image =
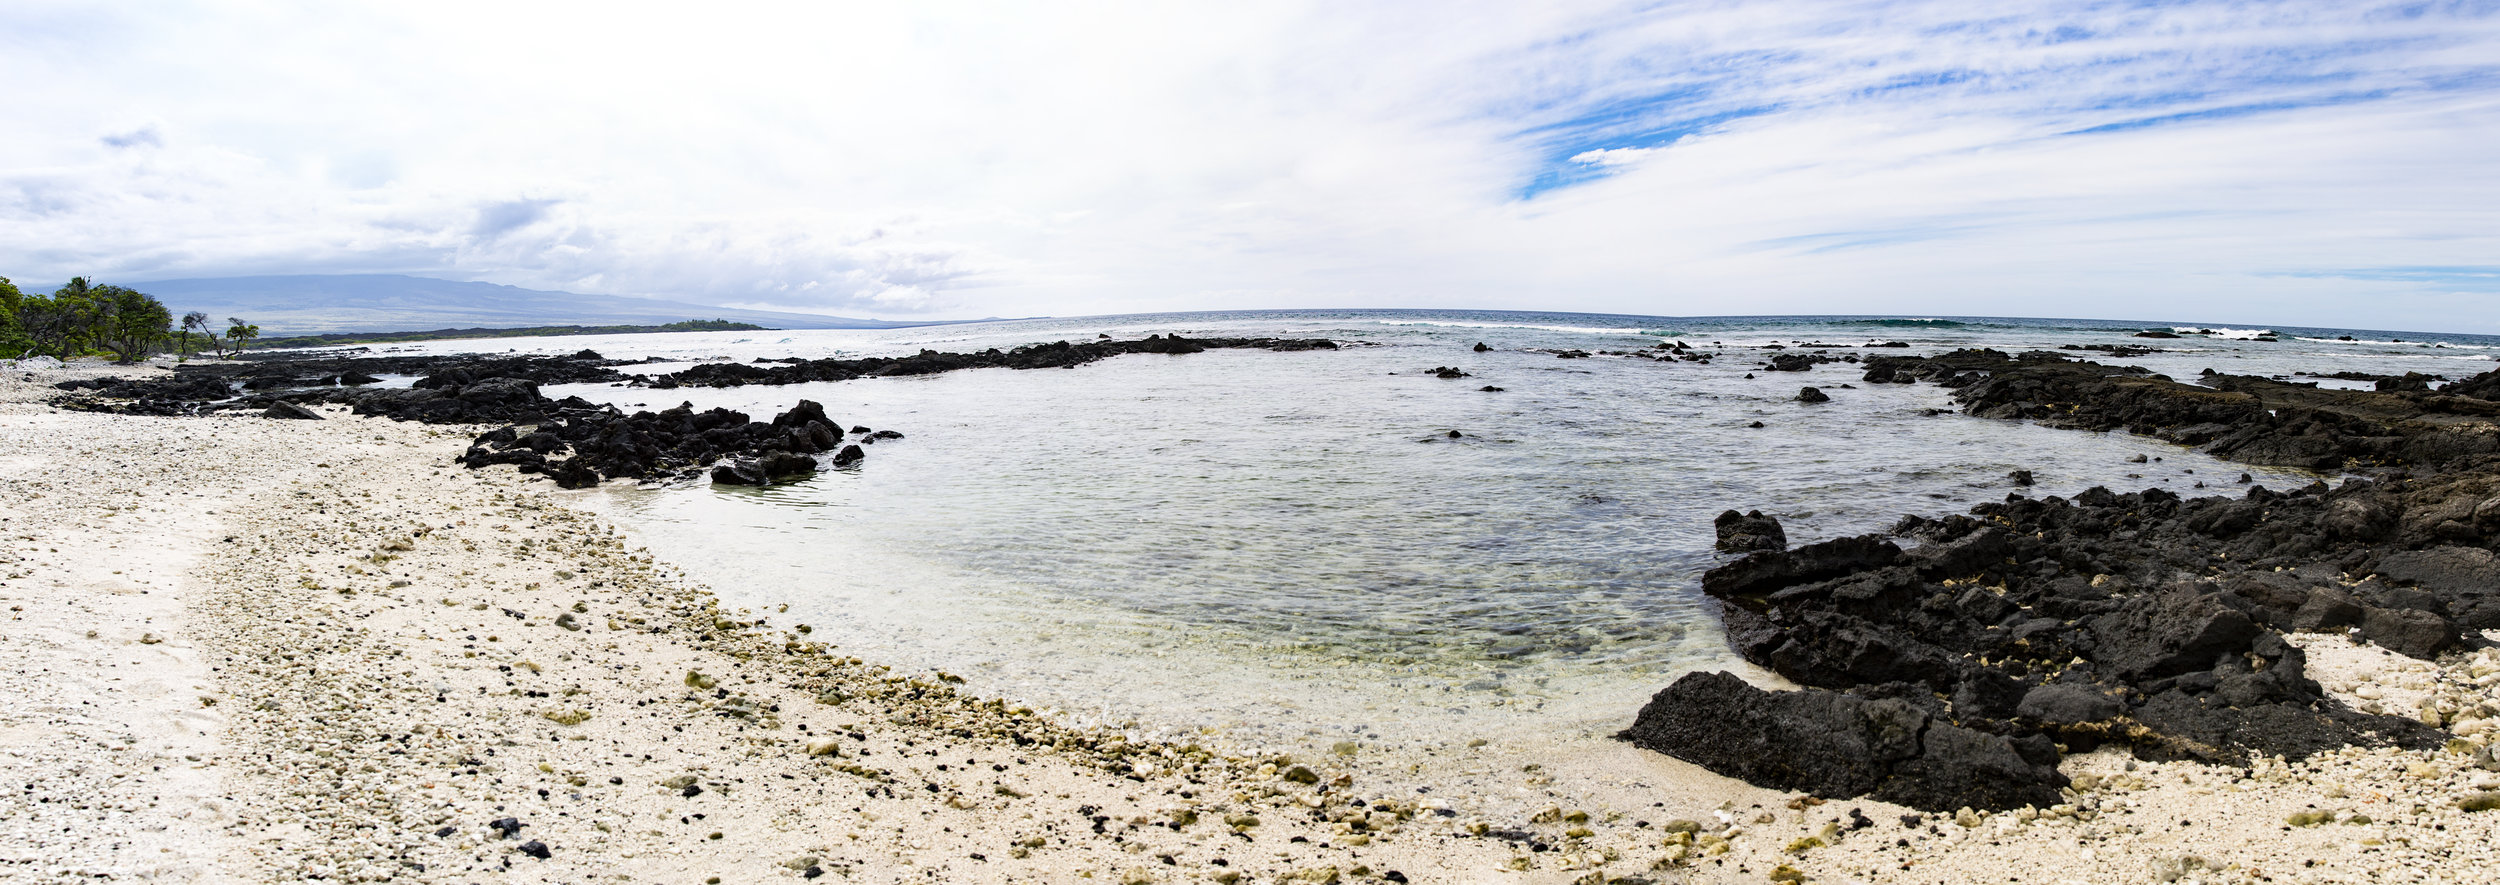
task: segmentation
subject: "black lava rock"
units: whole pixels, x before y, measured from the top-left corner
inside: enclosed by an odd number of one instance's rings
[[[1751,553],[1706,572],[1702,589],[1722,600],[1727,635],[1738,654],[1804,686],[1857,699],[1764,702],[1726,686],[1661,695],[1662,701],[1720,704],[1696,707],[1741,726],[1717,740],[1655,708],[1648,743],[1727,773],[1815,790],[1859,790],[1873,771],[1951,784],[1960,776],[1849,735],[1835,712],[1899,703],[1927,718],[1999,740],[2030,764],[2054,764],[2057,747],[2120,743],[2140,756],[2236,763],[2252,752],[2296,758],[2343,746],[2437,747],[2444,735],[2407,717],[2362,714],[2332,699],[2306,673],[2305,656],[2279,630],[2348,630],[2399,653],[2424,657],[2455,646],[2467,631],[2500,626],[2500,445],[2456,431],[2500,417],[2500,404],[2443,392],[2334,390],[2209,372],[2195,388],[2135,369],[2078,362],[2057,354],[1962,351],[1937,356],[1868,358],[1869,375],[1948,385],[1967,413],[2098,431],[2125,430],[2260,464],[2375,465],[2373,475],[2282,492],[2251,484],[2241,496],[2186,499],[2159,488],[2124,494],[2097,487],[2067,498],[2014,495],[1945,518],[1903,517],[1891,534],[1919,542],[1908,552],[1877,534]],[[1709,746],[1786,729],[1818,735],[1806,744],[1855,757],[1807,762],[1788,752]],[[1922,751],[1962,741],[1964,734],[1922,730]]]
[[[2093,689],[2078,685],[2054,683],[2031,688],[2020,700],[2016,709],[2016,715],[2052,723],[2090,723],[2112,719],[2126,711],[2123,703]]]
[[[1902,558],[1900,548],[1877,535],[1864,535],[1827,541],[1790,550],[1763,550],[1711,570],[1704,575],[1703,588],[1714,596],[1765,593],[1792,585],[1893,564]]]
[[[1751,686],[1729,673],[1690,673],[1654,696],[1620,738],[1768,788],[1802,791],[1825,798],[1873,797],[1928,810],[2054,805],[2066,781],[2052,763],[2032,759],[2012,740],[1939,721],[1917,705],[1898,699],[1868,699],[1832,691],[1769,692]]]
[[[1733,510],[1727,510],[1713,520],[1717,536],[1715,548],[1724,552],[1776,551],[1786,549],[1787,541],[1785,531],[1776,518],[1765,515],[1757,510],[1741,514]]]
[[[925,350],[914,356],[805,360],[767,368],[735,363],[713,363],[694,366],[666,378],[673,385],[708,387],[790,384],[850,380],[861,377],[926,375],[972,368],[1040,369],[1073,367],[1114,356],[1137,353],[1190,354],[1212,349],[1259,349],[1283,351],[1338,350],[1338,344],[1327,339],[1234,338],[1187,338],[1177,335],[1151,335],[1144,339],[1129,341],[1101,339],[1080,344],[1064,341],[1024,346],[1005,351],[992,349],[976,353],[953,353]]]
[[[621,414],[612,409],[569,410],[525,435],[506,428],[480,435],[459,461],[472,468],[510,463],[523,472],[545,474],[567,488],[585,487],[615,478],[654,479],[709,474],[717,484],[761,485],[807,475],[819,469],[815,455],[836,451],[835,467],[859,461],[857,445],[843,445],[844,434],[818,403],[803,400],[769,422],[752,421],[746,414],[718,408],[697,412],[688,404],[659,412]],[[901,439],[901,433],[879,430],[889,439]]]

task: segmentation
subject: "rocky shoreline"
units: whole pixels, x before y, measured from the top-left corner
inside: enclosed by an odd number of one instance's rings
[[[319,419],[309,406],[345,406],[355,414],[434,424],[505,424],[478,436],[459,463],[472,468],[511,464],[522,473],[544,475],[565,488],[587,488],[612,479],[669,480],[707,476],[722,484],[762,485],[861,462],[867,445],[903,437],[899,431],[844,426],[810,401],[763,423],[737,411],[716,408],[696,413],[690,403],[662,411],[631,413],[570,396],[556,401],[540,394],[540,385],[604,383],[663,389],[844,381],[873,376],[913,376],[982,368],[1071,368],[1115,356],[1138,353],[1184,355],[1213,349],[1336,350],[1334,340],[1250,337],[1190,338],[1157,333],[1138,340],[1063,341],[963,354],[925,350],[911,357],[764,361],[768,366],[708,362],[657,377],[623,373],[616,368],[654,362],[610,360],[591,350],[546,357],[417,356],[345,357],[325,353],[260,355],[253,360],[179,365],[170,377],[126,378],[109,375],[55,382],[65,393],[49,400],[57,409],[173,418],[239,412],[284,419]],[[386,374],[418,376],[408,388],[372,387]]]
[[[63,374],[180,382],[182,374],[144,368],[0,378],[0,482],[18,499],[0,589],[13,621],[0,652],[15,691],[53,700],[0,712],[0,769],[29,788],[1,793],[0,876],[40,881],[738,881],[1501,882],[2428,881],[2495,862],[2500,777],[2485,768],[2500,696],[2500,650],[2486,647],[2472,595],[2432,587],[2458,549],[2483,549],[2471,469],[2411,462],[2373,468],[2377,540],[2320,535],[2348,493],[2319,487],[2206,503],[2141,494],[2010,500],[1985,515],[1907,520],[1889,537],[1791,547],[1776,519],[1734,514],[1721,534],[1742,557],[1717,574],[1733,624],[1757,615],[1772,671],[1898,666],[1901,678],[1767,693],[1731,676],[1694,676],[1632,730],[1754,736],[1748,771],[1633,748],[1572,759],[1470,745],[1412,759],[1260,750],[1112,729],[1073,728],[961,689],[943,673],[897,674],[814,641],[804,627],[723,605],[544,481],[459,459],[530,451],[556,470],[593,453],[549,430],[564,452],[509,426],[383,420],[330,402],[300,405],[326,421],[266,421],[234,408],[181,419],[43,409]],[[1945,356],[1931,366],[1863,361],[1970,391],[2029,362],[2082,388],[2151,378],[2030,357]],[[1931,581],[1955,608],[1903,610],[1945,619],[1973,589],[2015,609],[1959,632],[1869,611],[1891,581]],[[2168,644],[2157,569],[2193,573],[2199,592],[2252,624],[2240,672],[2221,668],[2241,631],[2223,610],[2186,607],[2217,647]],[[2370,621],[2421,609],[2411,591],[2433,595],[2454,627],[2434,661],[2401,656]],[[2014,679],[2009,716],[1972,719],[1920,678]],[[753,421],[663,409],[649,420],[820,436],[842,423],[802,407],[799,420]],[[2247,451],[2313,452],[2307,426],[2361,426],[2264,405],[2272,422]],[[2351,609],[2252,588],[2319,579],[2325,553]],[[1953,663],[1962,648],[2017,631],[2054,649]],[[2353,401],[2468,437],[2458,408]],[[2008,388],[1978,407],[2054,405],[2040,416],[2113,414]],[[2289,740],[2277,721],[2320,723],[2316,749],[2277,756],[2251,742]],[[2330,437],[2338,452],[2446,451],[2386,437]],[[2114,609],[2065,619],[2032,614],[2098,591]],[[2118,689],[2124,647],[2169,654]],[[632,437],[544,414],[535,429],[580,427],[582,440]],[[2195,739],[2210,717],[2238,717],[2249,733]],[[2318,696],[2229,706],[2253,688]],[[2300,632],[2304,610],[2313,615],[2360,631]],[[2005,549],[1972,540],[1993,527]]]
[[[2012,495],[1959,516],[1904,518],[1889,534],[1833,539],[1788,550],[1776,523],[1731,512],[1721,518],[1722,547],[1754,550],[1705,574],[1702,588],[1721,601],[1732,646],[1745,657],[1805,687],[1799,692],[1767,692],[1723,674],[1691,674],[1657,694],[1622,737],[1753,783],[1831,798],[1870,796],[1932,811],[2048,807],[2072,784],[2056,767],[2062,756],[2113,744],[2139,757],[2237,765],[2254,756],[2295,761],[2347,747],[2444,748],[2499,771],[2487,741],[2440,727],[2500,715],[2500,708],[2384,714],[2351,708],[2307,674],[2305,653],[2286,633],[2344,634],[2416,659],[2485,644],[2480,632],[2500,627],[2500,427],[2500,403],[2487,399],[2500,371],[2433,390],[2337,391],[2252,377],[2207,374],[2201,386],[2054,354],[1963,351],[1934,356],[1866,359],[1865,382],[1945,384],[1967,414],[2094,431],[2129,430],[2249,463],[2352,471],[2342,485],[2187,499],[2156,489],[2122,495],[2098,487],[2071,498]]]
[[[982,368],[1025,370],[1074,367],[1125,354],[1187,355],[1213,349],[1259,349],[1284,352],[1339,349],[1334,340],[1249,337],[1191,338],[1158,334],[1135,340],[1062,341],[969,353],[926,351],[904,357],[760,360],[767,365],[704,363],[657,376],[625,373],[618,368],[662,362],[611,360],[587,349],[565,356],[346,356],[327,351],[258,353],[251,359],[175,365],[172,376],[133,379],[111,375],[57,382],[66,393],[50,400],[57,408],[167,417],[327,404],[348,407],[357,414],[433,423],[532,423],[598,408],[576,398],[553,402],[537,395],[540,384],[612,383],[659,389],[789,384],[922,375]],[[419,376],[408,388],[373,387],[384,375]]]

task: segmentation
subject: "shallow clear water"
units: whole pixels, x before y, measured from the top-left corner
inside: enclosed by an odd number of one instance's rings
[[[964,675],[974,690],[1050,707],[1072,717],[1169,729],[1219,729],[1248,742],[1305,743],[1347,736],[1409,744],[1541,735],[1564,739],[1618,730],[1648,695],[1686,669],[1744,666],[1729,653],[1697,578],[1713,562],[1711,517],[1729,507],[1778,514],[1797,543],[1884,528],[1904,514],[1949,514],[2012,492],[2007,471],[2034,470],[2039,494],[2070,494],[2093,485],[2237,493],[2240,467],[2148,440],[1946,415],[1947,391],[1928,385],[1859,387],[1851,365],[1789,374],[1756,370],[1769,343],[1907,341],[1913,348],[1836,353],[1926,353],[1965,345],[2034,350],[2069,343],[2141,343],[2175,350],[2123,360],[2187,379],[2203,368],[2239,373],[2419,370],[2459,377],[2491,368],[2492,340],[2450,335],[2445,343],[2335,341],[2336,329],[2281,341],[2128,339],[2128,332],[2167,324],[1633,318],[1489,313],[1271,312],[1039,321],[869,332],[713,333],[496,342],[520,350],[689,360],[955,350],[1150,332],[1323,336],[1363,345],[1335,352],[1132,355],[1068,370],[992,371],[769,388],[659,391],[602,386],[550,388],[628,407],[730,406],[764,417],[808,397],[844,421],[908,434],[873,447],[864,466],[769,489],[613,487],[583,496],[738,605],[790,607],[775,618],[874,661]],[[1672,337],[1725,354],[1714,366],[1621,358],[1557,359],[1554,349],[1631,350]],[[2314,479],[2299,472],[2248,470],[2278,488]],[[1794,403],[1804,384],[1823,386],[1833,403]],[[1475,376],[1443,381],[1425,371],[1445,364]]]

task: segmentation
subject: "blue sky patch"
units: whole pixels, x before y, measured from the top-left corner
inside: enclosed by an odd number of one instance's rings
[[[1517,196],[1529,200],[1541,193],[1612,175],[1617,167],[1574,159],[1596,151],[1662,148],[1690,135],[1702,133],[1731,121],[1776,112],[1777,106],[1746,107],[1692,115],[1686,105],[1700,103],[1699,90],[1682,90],[1672,93],[1621,102],[1567,120],[1532,128],[1521,134],[1540,143],[1541,166]]]

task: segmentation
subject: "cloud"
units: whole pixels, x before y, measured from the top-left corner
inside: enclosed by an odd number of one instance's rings
[[[162,137],[152,125],[123,133],[103,135],[99,140],[104,145],[115,148],[156,147],[163,145]]]
[[[470,3],[293,11],[218,2],[169,4],[141,14],[40,0],[0,10],[0,76],[32,86],[0,95],[16,136],[0,142],[0,250],[18,279],[374,270],[811,310],[889,315],[1017,315],[1313,305],[1535,307],[1646,313],[1819,312],[2196,315],[2214,321],[2464,325],[2500,332],[2491,292],[2470,279],[2366,270],[2485,266],[2500,244],[2500,10],[2486,4],[2029,3],[2017,8],[1935,2],[1159,5],[1104,2],[959,12],[921,5],[736,6],[688,16],[657,7]],[[93,41],[124,48],[116,65],[92,64]]]
[[[2427,284],[2447,293],[2500,294],[2500,265],[2479,266],[2417,267],[2377,267],[2292,271],[2278,272],[2276,276],[2300,279],[2334,279]]]
[[[1591,166],[1612,167],[1632,165],[1643,158],[1657,153],[1660,148],[1602,148],[1582,152],[1569,158],[1572,162]]]
[[[476,221],[470,229],[471,236],[485,240],[495,240],[511,232],[538,222],[545,218],[549,209],[563,202],[559,200],[510,200],[486,204],[477,208]]]

